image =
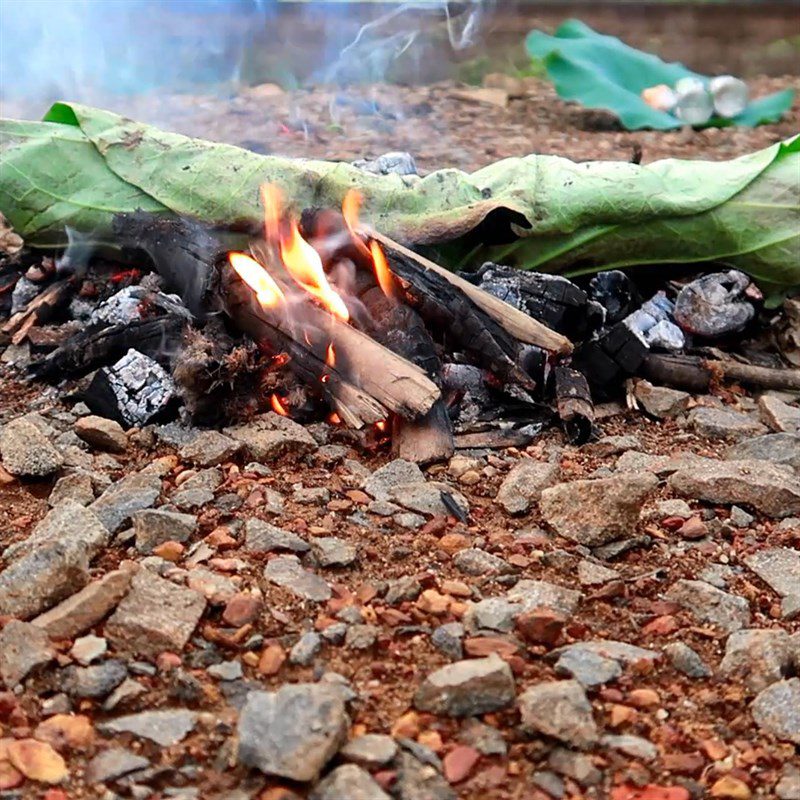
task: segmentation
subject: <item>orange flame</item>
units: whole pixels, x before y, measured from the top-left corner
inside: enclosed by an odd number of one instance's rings
[[[267,183],[260,186],[260,191],[262,202],[264,209],[264,229],[265,237],[268,242],[277,243],[280,239],[280,226],[283,203],[283,198],[281,190],[274,184]]]
[[[325,361],[326,365],[332,368],[336,367],[336,352],[333,343],[330,343],[327,348]]]
[[[228,258],[232,267],[247,285],[254,291],[259,302],[264,307],[273,307],[286,300],[281,289],[265,269],[251,257],[243,253],[237,252],[230,252]]]
[[[289,415],[288,407],[285,403],[285,400],[283,401],[279,398],[277,394],[273,393],[271,396],[270,400],[272,408],[279,415],[288,417]]]
[[[375,423],[375,427],[378,431],[383,432],[387,429],[387,421],[385,420],[381,420]]]
[[[378,242],[372,240],[370,243],[370,251],[373,261],[376,278],[381,289],[387,297],[392,299],[396,298],[396,289],[393,275],[390,269],[384,253]]]
[[[341,418],[338,413],[332,412],[328,417],[328,422],[332,425],[337,425],[341,424]]]
[[[354,243],[365,255],[369,255],[369,250],[360,236],[357,231],[359,220],[360,209],[363,202],[363,197],[356,189],[349,189],[342,202],[342,212],[344,220]]]

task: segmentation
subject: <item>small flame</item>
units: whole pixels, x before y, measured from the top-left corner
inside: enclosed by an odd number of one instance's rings
[[[285,400],[283,401],[279,398],[277,394],[273,393],[270,400],[272,408],[279,415],[288,417],[289,415],[288,407],[285,403]]]
[[[325,361],[326,365],[332,368],[336,367],[336,352],[333,343],[329,343],[326,353],[326,357]]]
[[[387,429],[387,421],[385,420],[381,420],[375,423],[375,427],[378,431],[383,432]]]
[[[264,209],[264,227],[265,237],[268,242],[278,243],[280,236],[280,226],[283,204],[283,196],[281,190],[274,184],[267,183],[262,185],[260,190],[262,202]]]
[[[229,261],[231,265],[244,282],[254,291],[259,302],[264,307],[273,307],[285,301],[284,293],[266,270],[257,262],[246,254],[232,251],[229,255]]]
[[[328,422],[332,425],[337,425],[341,424],[341,418],[338,413],[332,412],[328,417]]]
[[[332,287],[327,278],[319,254],[301,235],[296,223],[292,221],[289,236],[281,241],[281,257],[287,269],[299,286],[321,302],[329,312],[342,321],[347,322],[350,316],[346,305],[341,297]]]
[[[364,255],[369,255],[369,251],[363,240],[357,231],[359,224],[360,209],[363,202],[363,197],[356,189],[349,189],[342,202],[342,214],[351,236],[353,242]]]
[[[388,298],[396,299],[396,289],[393,275],[390,269],[384,253],[378,242],[372,240],[370,243],[370,252],[373,260],[376,278],[381,289]]]

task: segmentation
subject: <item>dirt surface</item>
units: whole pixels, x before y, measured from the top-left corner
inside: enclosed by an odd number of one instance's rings
[[[103,708],[104,698],[71,697],[65,708],[88,718],[93,735],[74,745],[57,741],[69,775],[56,789],[31,779],[2,797],[70,800],[122,797],[285,800],[309,797],[311,786],[234,765],[237,710],[248,689],[274,690],[285,684],[316,681],[327,671],[343,675],[358,697],[350,707],[349,737],[378,732],[413,739],[444,760],[452,783],[401,800],[545,800],[549,797],[626,800],[799,797],[776,788],[798,762],[797,745],[757,727],[748,708],[756,693],[737,678],[718,675],[729,633],[663,598],[677,580],[717,573],[724,591],[747,600],[754,628],[800,633],[800,621],[781,618],[781,597],[742,563],[747,554],[772,546],[800,550],[800,527],[759,514],[745,527],[730,524],[731,507],[688,498],[693,516],[709,528],[698,540],[683,538],[656,504],[675,496],[664,480],[649,494],[632,535],[648,535],[650,542],[609,561],[595,560],[587,548],[554,534],[535,503],[529,513],[510,517],[494,499],[511,467],[524,458],[558,463],[562,482],[612,474],[618,457],[569,446],[555,429],[524,450],[476,454],[479,482],[467,486],[447,464],[431,467],[426,478],[448,481],[470,501],[469,521],[436,515],[415,531],[369,511],[358,463],[369,473],[391,460],[389,452],[367,453],[325,425],[321,435],[349,449],[331,464],[314,454],[270,460],[265,476],[245,468],[250,459],[242,455],[222,462],[214,499],[196,510],[198,530],[164,562],[149,565],[177,584],[186,582],[197,543],[212,542],[204,565],[264,601],[256,618],[237,630],[221,621],[224,604],[209,605],[190,642],[181,652],[160,654],[153,669],[127,667],[144,691],[110,711]],[[336,104],[336,93],[324,89],[289,94],[255,90],[224,103],[197,98],[126,109],[131,116],[168,121],[179,131],[283,155],[349,160],[403,148],[413,153],[422,172],[448,166],[472,170],[503,157],[539,152],[579,159],[626,159],[640,146],[645,163],[663,157],[728,159],[785,138],[798,129],[800,105],[778,126],[687,133],[620,132],[601,116],[562,104],[544,83],[533,82],[504,108],[456,98],[453,84],[424,88],[370,87]],[[514,703],[480,717],[506,740],[506,755],[478,755],[465,777],[451,772],[464,721],[413,709],[415,691],[430,673],[452,661],[430,641],[434,628],[463,619],[471,601],[504,595],[517,580],[536,579],[582,591],[581,605],[565,620],[557,645],[598,639],[623,641],[656,651],[678,641],[692,647],[714,674],[689,679],[666,658],[626,666],[617,680],[586,691],[600,732],[642,737],[658,750],[653,760],[600,745],[586,754],[600,776],[594,785],[562,773],[562,793],[548,794],[533,781],[535,773],[551,772],[555,738],[523,732]],[[250,518],[261,518],[311,541],[333,535],[358,548],[357,562],[344,568],[311,566],[334,590],[329,602],[313,603],[265,580],[262,568],[275,554],[252,554],[241,548],[241,524]],[[54,642],[58,658],[30,675],[19,690],[0,693],[0,745],[7,739],[47,738],[36,728],[49,714],[43,701],[63,694],[64,669],[74,663],[71,640]],[[603,434],[637,437],[625,447],[656,455],[693,454],[719,459],[731,442],[703,437],[681,418],[660,421],[623,409],[599,422]],[[131,431],[126,451],[113,456],[78,442],[96,470],[114,482],[161,459],[162,491],[156,505],[169,505],[177,487],[196,469],[150,431]],[[349,606],[359,609],[362,623],[376,626],[377,641],[364,651],[326,641],[308,666],[284,663],[270,676],[258,664],[270,644],[287,654],[303,632],[325,630]],[[31,482],[0,472],[0,548],[25,539],[46,513],[54,478]],[[95,729],[104,721],[125,714],[161,708],[189,708],[200,713],[187,738],[167,748],[129,734],[103,736]],[[527,641],[516,630],[478,634],[511,665],[518,697],[532,686],[563,679],[548,656],[554,645]],[[77,416],[4,365],[0,374],[0,423],[34,410],[69,438]],[[86,777],[87,762],[113,745],[149,759],[149,773],[91,786]],[[454,565],[457,551],[477,547],[511,564],[509,575],[467,575]],[[123,531],[91,565],[95,579],[127,560],[144,560]],[[414,577],[422,588],[445,596],[439,609],[433,595],[388,604],[386,582]],[[586,559],[617,571],[619,576],[596,585],[581,585],[575,576],[578,563]],[[207,668],[228,660],[242,665],[243,678],[220,682]],[[757,412],[750,396],[725,393],[725,401],[755,420]],[[328,488],[329,500],[298,503],[293,488]],[[264,511],[266,488],[286,496],[284,510],[275,516]],[[396,787],[397,767],[370,768],[382,787]],[[753,82],[755,95],[800,82],[765,78]],[[783,679],[800,670],[800,656],[783,668]],[[719,398],[696,398],[692,403],[721,405]],[[104,636],[103,621],[84,632]]]

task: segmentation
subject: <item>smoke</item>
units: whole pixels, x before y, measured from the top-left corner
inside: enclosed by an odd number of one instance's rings
[[[0,100],[33,103],[41,108],[56,99],[116,105],[112,100],[134,94],[182,92],[209,93],[234,91],[240,83],[320,81],[342,85],[386,80],[401,59],[407,76],[429,74],[432,63],[445,65],[458,53],[474,45],[493,0],[417,0],[394,7],[363,25],[364,14],[374,14],[366,4],[339,2],[290,3],[279,0],[0,0]]]

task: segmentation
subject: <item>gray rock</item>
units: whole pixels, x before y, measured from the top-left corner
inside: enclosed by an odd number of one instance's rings
[[[705,664],[697,652],[683,642],[674,642],[664,646],[664,652],[667,656],[675,669],[688,677],[695,678],[695,679],[709,677],[713,674],[711,669]]]
[[[256,768],[268,775],[275,775],[299,781],[311,781],[316,779],[324,767],[336,753],[346,738],[349,721],[341,694],[333,685],[321,684],[287,684],[275,692],[254,691],[249,693],[238,720],[239,760],[244,766]]]
[[[566,796],[566,788],[564,782],[559,776],[552,772],[548,771],[537,771],[532,774],[531,779],[532,784],[543,791],[550,797],[560,800]]]
[[[628,537],[635,531],[643,504],[648,495],[658,484],[657,479],[649,473],[629,474],[625,473],[611,478],[592,480],[582,480],[559,484],[543,491],[539,505],[543,518],[558,534],[584,545],[595,546]]]
[[[751,416],[736,411],[705,406],[700,406],[693,409],[688,416],[690,426],[700,435],[714,439],[728,439],[737,440],[767,433],[767,428]]]
[[[98,416],[90,415],[78,419],[74,425],[75,432],[80,438],[92,447],[116,453],[121,453],[127,451],[128,441],[123,428],[117,421]]]
[[[144,472],[129,474],[118,482],[112,484],[90,507],[111,533],[116,533],[129,521],[134,513],[140,510],[153,507],[161,492],[161,478],[157,475]]]
[[[363,484],[364,491],[376,500],[390,501],[390,495],[397,486],[418,483],[424,483],[425,479],[424,475],[417,464],[401,459],[396,459],[375,471]]]
[[[190,569],[187,579],[188,588],[203,595],[211,605],[221,605],[226,603],[238,593],[238,585],[225,575],[199,566]]]
[[[392,789],[398,800],[457,800],[457,795],[434,766],[422,762],[407,752],[401,752],[398,759],[398,777]]]
[[[742,681],[752,692],[758,692],[787,675],[792,663],[789,635],[782,629],[747,629],[734,632],[728,638],[724,657],[719,666],[719,674],[724,677]]]
[[[558,464],[546,462],[541,462],[530,459],[522,459],[516,463],[502,483],[496,497],[496,501],[510,514],[522,514],[529,510],[532,503],[538,502],[543,490],[555,484],[558,480],[560,470]]]
[[[468,548],[457,552],[453,559],[454,566],[460,571],[468,575],[477,576],[489,574],[511,574],[517,570],[506,561],[500,557],[478,548]]]
[[[749,603],[744,598],[727,593],[703,581],[679,580],[665,593],[665,599],[677,603],[701,621],[712,623],[730,633],[745,627],[750,624],[751,617]]]
[[[515,697],[515,684],[509,665],[496,655],[492,655],[485,658],[467,660],[448,665],[430,674],[419,687],[414,698],[414,706],[419,710],[450,716],[473,716],[499,710],[511,704]]]
[[[197,720],[197,715],[193,712],[183,709],[163,709],[161,710],[149,711],[123,716],[97,723],[97,729],[104,734],[130,733],[140,738],[148,739],[163,747],[169,747],[183,740],[195,727]]]
[[[48,498],[48,503],[52,508],[65,500],[71,500],[82,506],[87,506],[93,502],[95,498],[91,475],[83,470],[65,475],[57,480]]]
[[[548,766],[555,772],[570,778],[584,787],[594,786],[602,781],[603,774],[594,764],[591,758],[585,754],[561,747],[555,747],[548,757]]]
[[[368,511],[379,516],[389,517],[401,511],[400,506],[385,500],[372,500],[367,507]]]
[[[318,633],[310,631],[303,634],[291,649],[289,656],[290,663],[300,665],[307,666],[311,664],[322,648],[322,638]]]
[[[222,482],[222,475],[216,467],[201,470],[180,485],[172,497],[172,503],[181,510],[190,511],[199,509],[213,501],[215,492]]]
[[[783,620],[792,621],[800,617],[800,592],[797,594],[788,595],[781,600],[781,614]]]
[[[246,424],[224,429],[224,433],[243,444],[249,457],[260,462],[269,461],[284,455],[300,456],[314,451],[319,447],[311,434],[301,425],[286,417],[280,416],[272,411],[258,417]]]
[[[611,683],[621,676],[623,671],[619,663],[615,660],[590,650],[579,648],[575,649],[568,649],[560,655],[555,665],[556,672],[560,675],[566,675],[578,681],[584,686],[589,687]]]
[[[73,545],[82,549],[90,561],[109,543],[110,533],[93,512],[73,500],[63,501],[53,508],[34,528],[32,533],[27,539],[9,546],[4,552],[4,559],[13,560],[26,556],[44,545],[58,542]]]
[[[380,630],[377,626],[366,624],[356,624],[348,627],[345,637],[345,646],[352,650],[366,650],[374,646],[378,638]]]
[[[800,744],[800,678],[795,677],[787,680],[778,681],[761,691],[751,705],[751,713],[758,726],[763,730],[781,740],[792,742],[796,745]]]
[[[744,440],[730,447],[725,453],[725,459],[738,461],[761,460],[771,462],[775,464],[790,466],[800,471],[800,436],[786,433],[775,433]]]
[[[656,505],[654,519],[662,520],[671,517],[679,517],[685,519],[690,518],[693,513],[691,508],[685,500],[677,498],[659,501]]]
[[[691,397],[688,393],[671,388],[654,385],[645,380],[636,380],[634,388],[634,396],[648,414],[660,419],[674,418],[686,410]]]
[[[732,526],[742,529],[749,527],[755,521],[755,517],[746,512],[746,511],[738,506],[734,505],[730,511],[729,521]]]
[[[61,689],[71,697],[84,698],[101,698],[105,697],[125,680],[128,674],[126,663],[118,659],[111,659],[86,667],[70,666],[61,671]]]
[[[205,610],[206,602],[202,595],[195,591],[178,586],[151,573],[147,570],[140,570],[132,579],[131,589],[106,624],[104,631],[106,636],[119,652],[155,657],[162,651],[180,652],[188,641]]]
[[[530,734],[540,733],[557,739],[580,749],[587,749],[597,742],[599,734],[592,713],[592,707],[580,683],[572,680],[566,680],[535,685],[521,695],[518,702],[521,714],[521,731]]]
[[[356,560],[358,552],[355,545],[337,537],[319,537],[312,540],[311,547],[320,567],[341,566],[348,566]]]
[[[745,564],[776,592],[781,598],[800,593],[800,551],[784,547],[776,547],[758,551],[744,558]]]
[[[402,512],[394,515],[393,518],[394,523],[402,527],[412,530],[417,530],[424,526],[426,522],[426,518],[422,515],[411,512]]]
[[[21,417],[8,423],[0,429],[0,459],[4,468],[13,475],[21,477],[40,478],[47,477],[60,469],[64,462],[63,457],[46,436],[29,418]]]
[[[390,796],[383,791],[370,774],[354,764],[346,764],[336,768],[314,788],[309,796],[310,800],[353,800],[391,800]]]
[[[619,578],[619,572],[592,561],[585,559],[579,562],[577,571],[579,583],[583,586],[600,586]]]
[[[230,681],[237,680],[243,677],[243,671],[241,662],[233,660],[224,662],[208,667],[207,671],[209,675],[219,680],[226,681]]]
[[[148,554],[161,544],[168,541],[186,542],[197,529],[197,518],[193,515],[156,509],[146,509],[135,512],[132,516],[136,547],[139,552]]]
[[[147,689],[139,682],[131,678],[126,678],[120,685],[113,690],[105,700],[102,705],[103,710],[108,711],[112,711],[121,704],[138,696],[147,692]]]
[[[800,800],[800,768],[791,764],[785,764],[782,775],[775,788],[776,795],[779,800]]]
[[[269,561],[264,571],[264,578],[277,585],[290,590],[301,598],[318,602],[324,602],[330,599],[332,593],[328,584],[319,576],[303,568],[298,558],[292,555],[274,557]]]
[[[179,453],[181,459],[196,466],[205,467],[212,467],[228,461],[237,455],[244,447],[243,443],[214,430],[207,430],[201,432],[190,441],[182,446]]]
[[[638,736],[628,735],[603,735],[599,741],[602,747],[619,751],[633,758],[639,759],[646,762],[653,761],[659,756],[659,750],[655,745],[646,739]]]
[[[14,561],[0,573],[0,615],[9,615],[25,620],[42,613],[87,584],[90,579],[89,560],[85,546],[73,540],[49,542],[39,546],[27,555]]]
[[[469,514],[469,504],[467,500],[462,494],[445,483],[432,481],[428,482],[400,484],[389,489],[387,499],[413,511],[430,516],[439,515],[451,515],[452,513],[442,499],[442,493],[448,493],[465,516]]]
[[[88,584],[82,589],[48,611],[32,620],[32,624],[44,630],[54,640],[73,638],[89,629],[102,620],[115,607],[128,591],[132,577],[132,571],[122,569],[109,572],[101,578]]]
[[[339,622],[328,625],[322,632],[322,637],[328,642],[335,645],[339,645],[343,643],[348,629],[348,625],[342,622]]]
[[[50,662],[55,656],[48,635],[39,628],[31,624],[11,619],[0,632],[0,679],[8,689],[12,689],[34,670]]]
[[[520,613],[541,608],[546,608],[571,617],[576,611],[583,597],[581,592],[544,581],[532,580],[521,580],[506,594],[506,599],[520,606]]]
[[[588,443],[583,446],[582,451],[594,456],[607,457],[614,456],[629,450],[640,450],[643,444],[638,437],[631,434],[625,435],[616,435],[604,436],[593,442]]]
[[[271,552],[281,550],[286,550],[298,553],[304,553],[310,549],[310,545],[302,538],[288,531],[258,519],[250,518],[245,523],[245,550],[252,552]]]
[[[301,485],[296,485],[293,490],[292,499],[298,503],[312,505],[325,505],[330,501],[331,497],[330,490],[324,487],[305,487]]]
[[[457,737],[459,741],[473,747],[485,756],[505,756],[508,750],[506,742],[502,732],[493,726],[486,724],[475,718],[468,718],[463,723]]]
[[[133,753],[123,748],[112,748],[103,751],[90,760],[86,768],[86,779],[89,784],[102,783],[115,780],[134,772],[148,768],[150,764],[149,760]]]
[[[638,662],[645,661],[656,662],[660,657],[660,653],[624,642],[613,640],[590,640],[567,645],[552,652],[552,656],[559,656],[568,652],[582,652],[591,653],[614,660],[624,666],[633,666]]]
[[[453,661],[457,661],[463,659],[463,646],[462,641],[465,634],[464,626],[460,623],[456,622],[441,625],[435,628],[431,636],[431,643],[440,651]]]
[[[514,619],[521,611],[519,605],[504,598],[493,597],[482,600],[477,603],[470,603],[463,618],[464,625],[471,633],[483,629],[504,632],[510,632],[514,626]]]
[[[669,479],[669,486],[682,495],[715,503],[745,505],[772,517],[780,518],[800,514],[800,479],[787,468],[773,465],[763,461],[719,461],[708,459],[677,471]]]
[[[758,409],[761,420],[773,431],[794,434],[800,433],[800,408],[789,404],[773,396],[763,395],[758,402]]]
[[[98,659],[105,654],[108,648],[105,638],[92,635],[87,635],[76,640],[70,650],[70,656],[82,666],[87,666]]]
[[[404,601],[414,601],[419,597],[422,591],[421,582],[412,576],[404,576],[389,583],[385,598],[388,605],[396,605]]]
[[[398,751],[397,743],[391,736],[380,734],[365,734],[350,740],[339,752],[339,756],[344,761],[353,763],[368,769],[375,769],[389,764],[395,757]]]

